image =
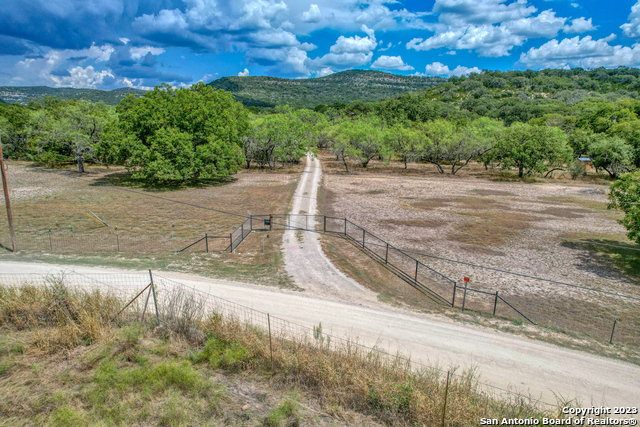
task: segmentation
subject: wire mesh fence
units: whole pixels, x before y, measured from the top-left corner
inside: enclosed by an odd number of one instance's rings
[[[248,307],[217,296],[211,293],[155,273],[107,274],[84,274],[71,271],[52,275],[34,274],[0,274],[0,286],[50,286],[54,283],[64,283],[68,288],[80,290],[95,290],[119,296],[123,302],[131,302],[119,313],[114,313],[114,319],[122,313],[129,314],[128,319],[136,319],[145,313],[163,326],[170,322],[184,322],[185,326],[192,325],[194,319],[204,319],[213,316],[232,322],[237,322],[272,337],[274,343],[295,354],[301,345],[312,345],[320,352],[337,352],[343,354],[359,354],[375,363],[400,364],[416,371],[435,373],[439,376],[449,374],[461,381],[468,381],[468,373],[449,372],[443,369],[422,363],[413,358],[384,350],[384,342],[379,336],[373,347],[345,336],[327,333],[318,322],[318,326],[301,324]],[[495,399],[523,402],[534,407],[554,407],[558,404],[528,394],[523,394],[510,387],[506,389],[483,382],[475,381],[475,385],[482,395]]]
[[[457,264],[451,261],[399,249],[347,219],[321,215],[291,214],[271,214],[250,216],[228,236],[216,236],[205,233],[196,239],[142,236],[114,233],[103,235],[58,232],[38,234],[17,233],[21,250],[46,251],[65,253],[91,253],[126,252],[131,253],[222,252],[236,249],[252,231],[284,230],[289,229],[323,233],[344,238],[363,249],[370,256],[386,266],[407,283],[437,301],[457,308],[496,316],[512,320],[515,324],[529,322],[576,337],[587,336],[603,342],[614,342],[635,346],[640,345],[640,295],[634,299],[624,297],[639,293],[633,285],[611,281],[611,292],[594,290],[586,286],[564,286],[552,281],[547,282],[524,275],[514,276],[495,268],[489,269],[467,263]],[[470,284],[453,280],[464,275],[473,278]]]

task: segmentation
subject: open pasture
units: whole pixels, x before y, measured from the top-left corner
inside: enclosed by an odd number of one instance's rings
[[[274,232],[265,242],[265,254],[262,253],[262,239],[257,235],[250,235],[234,254],[219,253],[229,245],[229,239],[209,239],[210,254],[206,254],[204,241],[181,254],[174,253],[206,235],[227,237],[250,213],[287,212],[299,173],[297,166],[271,171],[257,169],[243,170],[232,178],[218,182],[196,181],[187,186],[159,189],[134,179],[123,169],[92,166],[85,175],[64,169],[48,170],[19,162],[11,162],[8,173],[14,222],[21,258],[34,257],[52,261],[56,259],[68,263],[98,264],[137,268],[170,268],[241,280],[257,280],[268,284],[285,285],[289,282],[282,267],[280,251],[282,232]],[[0,215],[0,243],[6,248],[11,248],[4,207]],[[87,215],[91,211],[110,225],[105,226]],[[239,215],[234,216],[181,203],[206,207]],[[14,256],[3,248],[4,256]]]
[[[607,209],[608,183],[595,175],[582,180],[540,178],[527,182],[512,180],[504,173],[486,171],[478,164],[454,176],[437,174],[430,165],[410,165],[407,171],[397,164],[374,163],[366,169],[359,168],[346,175],[334,158],[326,154],[322,158],[325,172],[320,210],[328,215],[347,218],[378,237],[409,253],[457,282],[456,307],[460,308],[465,298],[465,308],[492,315],[496,293],[548,331],[557,332],[574,338],[589,337],[608,342],[617,316],[614,340],[636,346],[640,341],[637,331],[640,324],[639,301],[497,271],[502,270],[605,291],[640,297],[638,266],[640,261],[640,249],[628,241],[624,227],[617,222],[622,214]],[[378,290],[401,303],[433,309],[433,304],[425,304],[408,285],[373,266],[368,273],[354,273],[353,262],[342,261],[352,249],[325,238],[325,248],[345,271],[366,284],[365,274]],[[526,328],[528,322],[507,305],[499,301],[496,314]],[[487,292],[486,294],[468,292],[464,298],[464,276],[471,278],[470,287]],[[434,290],[451,299],[453,291],[451,287],[436,285]]]

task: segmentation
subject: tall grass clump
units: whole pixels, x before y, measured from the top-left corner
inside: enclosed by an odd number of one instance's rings
[[[122,305],[122,301],[118,297],[95,290],[90,291],[70,288],[59,278],[49,278],[47,285],[35,286],[27,284],[20,286],[0,286],[0,327],[18,331],[31,330],[37,335],[36,345],[50,354],[60,349],[71,349],[82,344],[86,345],[101,340],[109,327],[109,321]]]
[[[246,370],[272,371],[273,379],[288,387],[299,387],[318,397],[324,407],[339,407],[374,416],[388,424],[441,425],[442,421],[447,373],[427,368],[416,370],[408,359],[395,357],[348,342],[330,344],[312,337],[304,338],[279,338],[273,341],[273,365],[271,365],[268,335],[233,320],[216,316],[202,325],[209,339],[202,352],[210,356],[213,342],[218,355],[224,352],[222,343],[230,343],[227,348],[242,348],[244,357],[242,365]],[[474,372],[469,371],[452,374],[448,386],[446,415],[447,425],[476,425],[481,418],[541,418],[549,415],[528,398],[515,395],[510,398],[491,396],[481,390]]]

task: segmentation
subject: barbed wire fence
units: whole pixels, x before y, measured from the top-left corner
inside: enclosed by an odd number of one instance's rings
[[[98,291],[118,296],[124,301],[131,301],[125,308],[135,318],[145,310],[150,318],[154,318],[156,308],[159,324],[170,321],[180,321],[179,317],[204,319],[208,316],[219,316],[223,319],[257,329],[271,338],[270,342],[280,346],[283,351],[296,352],[296,346],[300,343],[316,345],[319,351],[350,352],[373,355],[375,360],[382,360],[388,363],[400,363],[417,372],[435,373],[440,379],[449,376],[466,382],[469,377],[467,372],[458,373],[457,367],[447,369],[425,364],[407,355],[392,353],[384,349],[386,343],[378,336],[373,346],[323,329],[321,323],[309,325],[298,323],[221,298],[212,293],[164,276],[153,273],[149,269],[149,274],[141,273],[92,273],[88,274],[72,271],[50,274],[12,274],[0,273],[0,286],[49,286],[53,283],[62,283],[68,288],[83,291]],[[523,404],[542,409],[556,409],[560,402],[552,402],[539,396],[535,396],[514,386],[503,388],[475,379],[475,386],[478,393],[488,398]],[[158,305],[154,307],[145,293],[151,284],[155,297]],[[388,342],[387,347],[393,346]]]

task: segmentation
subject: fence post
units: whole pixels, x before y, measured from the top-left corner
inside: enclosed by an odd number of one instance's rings
[[[419,282],[417,280],[418,275],[418,271],[419,263],[416,259],[415,279],[415,282]]]
[[[251,232],[253,230],[252,223],[252,217],[254,216],[250,215],[250,228]]]
[[[244,223],[242,223],[241,226],[241,242],[244,238]]]
[[[323,232],[327,233],[326,232],[326,215],[324,215],[323,228]]]
[[[365,237],[366,231],[367,230],[363,229],[363,244],[362,242],[363,248],[365,248]]]
[[[230,252],[233,253],[233,233],[230,233]]]
[[[617,322],[617,316],[616,314],[614,321],[611,336],[610,340],[610,344],[612,344],[614,334]]]
[[[454,288],[453,292],[452,303],[451,302],[452,307],[455,307],[455,300],[457,288],[457,282],[454,281]]]
[[[151,290],[153,294],[155,308],[157,320],[158,322],[158,326],[160,326],[160,321],[158,308],[157,301],[157,296],[155,291],[155,287],[152,274],[151,269],[149,269],[149,273],[151,282],[150,287],[151,285]]]
[[[462,310],[463,312],[465,308],[466,297],[467,291],[467,287],[468,283],[469,282],[465,281],[465,286],[463,295]]]
[[[498,299],[498,291],[496,291],[495,298],[493,313],[493,317],[494,316],[496,315],[496,311]]]
[[[450,375],[450,371],[447,371],[447,379],[446,383],[444,401],[442,419],[442,427],[445,427],[446,414],[446,410],[448,394],[449,383]]]
[[[389,245],[390,244],[386,243],[385,261],[385,264],[388,264],[388,259]]]
[[[272,215],[271,213],[269,216],[269,231],[272,231],[272,224],[273,220]]]
[[[51,230],[49,230],[49,235],[50,245],[50,249],[52,252],[52,239]]]
[[[272,370],[273,373],[273,355],[272,342],[272,338],[270,322],[270,317],[269,313],[267,313],[268,325],[269,336],[270,354],[270,358]]]
[[[210,252],[208,250],[208,233],[205,233],[205,239],[206,253]]]
[[[119,235],[117,232],[116,234],[117,245],[117,249],[118,253],[120,251],[119,240]]]
[[[347,220],[345,216],[344,221],[344,234],[346,237],[347,233]]]

